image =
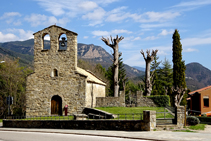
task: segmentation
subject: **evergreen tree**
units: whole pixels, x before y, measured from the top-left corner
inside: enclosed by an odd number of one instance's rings
[[[185,71],[186,69],[184,61],[182,61],[182,44],[180,42],[180,36],[177,29],[176,29],[174,33],[172,39],[173,37],[173,86],[176,87],[180,87],[184,88],[186,87],[185,76]]]
[[[153,86],[152,87],[152,95],[159,95],[160,93],[161,84],[159,83],[158,74],[157,75],[159,64],[160,66],[161,61],[158,61],[159,58],[156,54],[153,61],[151,64],[151,73],[153,73],[152,82]]]
[[[119,57],[119,70],[118,68],[119,72],[118,74],[119,82],[119,91],[122,91],[124,88],[124,84],[127,79],[126,76],[126,71],[124,67],[124,65],[122,59],[122,58]],[[113,64],[107,69],[106,76],[109,81],[109,85],[108,96],[114,96],[114,78],[113,80],[114,76],[114,66]]]
[[[173,83],[173,74],[171,65],[169,61],[165,58],[164,62],[162,63],[163,67],[159,69],[159,74],[158,79],[160,80],[160,84],[163,86],[164,90],[168,90],[172,87]]]

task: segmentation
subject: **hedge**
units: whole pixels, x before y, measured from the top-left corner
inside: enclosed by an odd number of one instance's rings
[[[196,125],[200,123],[200,122],[199,118],[198,118],[194,116],[187,116],[186,119],[187,125]]]
[[[206,124],[211,124],[211,117],[198,117],[198,118],[203,125],[203,123]]]
[[[147,98],[149,98],[153,100],[155,104],[159,107],[165,107],[165,106],[170,104],[170,97],[167,95],[158,95],[154,96],[147,96]]]

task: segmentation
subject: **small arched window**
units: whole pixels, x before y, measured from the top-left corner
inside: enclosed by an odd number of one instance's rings
[[[53,69],[53,71],[51,73],[51,77],[57,77],[58,75],[58,70],[57,69]]]
[[[43,39],[43,50],[49,50],[50,48],[50,38],[49,34],[44,34]]]
[[[59,38],[59,50],[67,50],[67,38],[66,34],[61,34]]]

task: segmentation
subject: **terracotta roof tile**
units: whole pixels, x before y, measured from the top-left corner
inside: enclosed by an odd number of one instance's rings
[[[210,86],[205,87],[191,92],[187,94],[191,94],[189,95],[196,93],[196,92],[200,92],[208,89],[211,88],[211,84]]]

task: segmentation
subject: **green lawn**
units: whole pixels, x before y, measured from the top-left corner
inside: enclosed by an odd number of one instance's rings
[[[199,124],[195,125],[189,126],[186,127],[192,130],[204,130],[205,129],[205,125],[207,124]]]
[[[17,119],[24,120],[73,120],[74,117],[72,116],[42,116],[44,117],[40,116],[42,117],[30,117],[26,118],[22,117],[18,117]],[[1,118],[0,121],[1,123]]]
[[[73,120],[73,116],[48,116],[44,117],[34,117],[23,119],[24,120]]]
[[[125,115],[126,117],[126,119],[140,119],[140,113],[142,114],[144,110],[150,110],[160,112],[164,112],[164,107],[97,107],[96,109],[102,110],[116,115],[118,116],[119,114],[119,119],[125,119]],[[157,113],[156,116],[156,118],[164,118],[164,113]],[[165,116],[165,118],[175,118],[170,114],[166,113]],[[167,110],[166,111],[167,113]]]

